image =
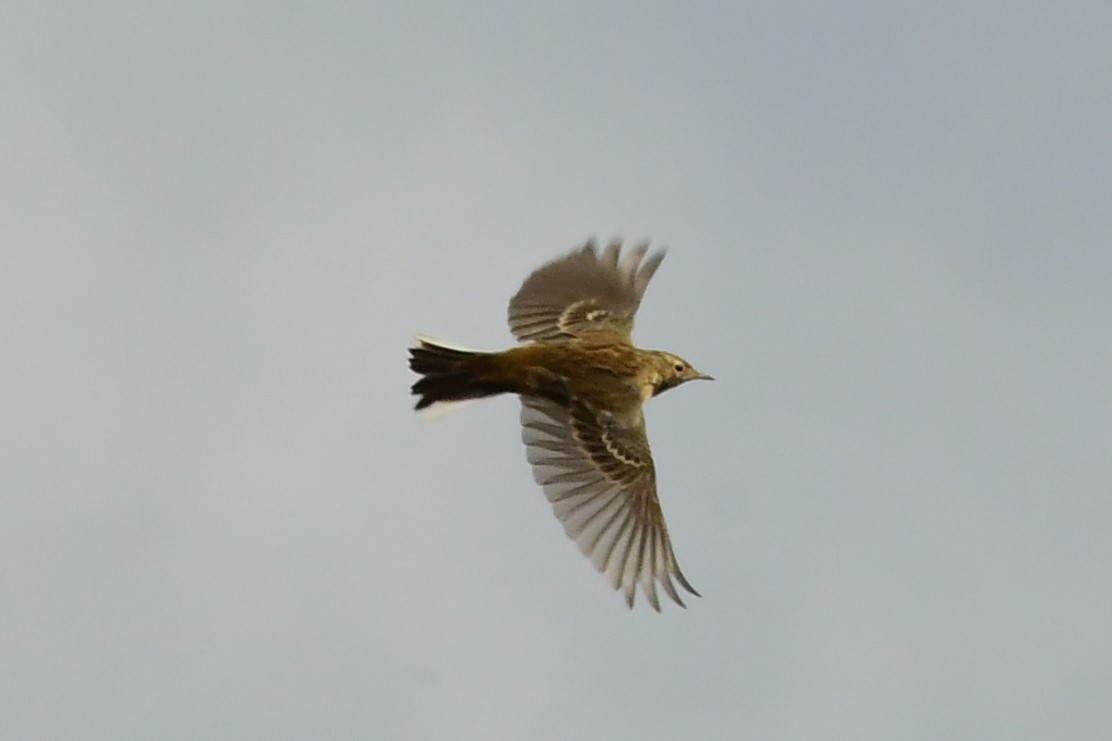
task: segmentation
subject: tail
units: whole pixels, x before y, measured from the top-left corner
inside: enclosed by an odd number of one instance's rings
[[[494,354],[457,349],[437,344],[423,337],[418,337],[418,346],[410,348],[409,368],[422,376],[411,388],[411,392],[419,397],[414,409],[422,410],[438,402],[458,402],[491,396],[511,391],[509,386],[497,378]]]

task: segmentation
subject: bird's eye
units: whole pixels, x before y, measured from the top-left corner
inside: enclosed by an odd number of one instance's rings
[[[677,362],[674,366],[675,373],[683,373],[685,369],[685,365],[681,362]]]

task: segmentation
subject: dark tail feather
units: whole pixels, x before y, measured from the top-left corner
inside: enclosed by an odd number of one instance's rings
[[[468,351],[443,346],[418,337],[418,346],[410,348],[409,368],[422,376],[411,388],[412,393],[420,397],[415,406],[418,411],[440,401],[459,401],[482,398],[510,391],[508,386],[494,377],[493,354]]]

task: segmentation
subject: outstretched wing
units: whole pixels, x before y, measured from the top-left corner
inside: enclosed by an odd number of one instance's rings
[[[565,339],[595,332],[611,333],[629,343],[635,314],[648,284],[664,257],[662,250],[645,259],[649,243],[640,243],[622,253],[621,241],[611,241],[599,255],[592,240],[581,248],[543,266],[530,275],[510,302],[508,316],[511,331],[520,342]]]
[[[660,612],[656,583],[679,605],[685,606],[672,582],[673,577],[686,591],[699,596],[680,571],[671,546],[656,491],[655,471],[641,415],[632,426],[621,425],[605,411],[598,414],[578,401],[569,408],[543,398],[522,397],[522,435],[534,474],[570,538],[574,540],[615,589],[623,590],[628,606],[632,607],[638,582],[652,607]]]

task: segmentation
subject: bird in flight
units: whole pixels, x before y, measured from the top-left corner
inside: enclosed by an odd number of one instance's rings
[[[648,243],[640,243],[623,251],[621,241],[611,241],[600,253],[593,241],[539,268],[526,279],[508,306],[509,327],[520,345],[502,352],[478,352],[449,347],[420,336],[410,350],[409,367],[422,377],[412,385],[418,411],[442,402],[459,402],[507,393],[520,396],[522,437],[533,473],[568,535],[616,590],[621,589],[631,609],[638,583],[653,609],[660,612],[657,584],[680,606],[685,606],[672,580],[695,596],[699,595],[678,568],[657,494],[655,469],[646,433],[642,405],[653,396],[693,379],[713,380],[673,353],[635,348],[631,338],[634,317],[649,282],[664,258],[663,250],[647,257]]]

